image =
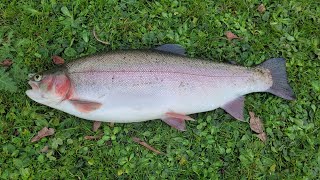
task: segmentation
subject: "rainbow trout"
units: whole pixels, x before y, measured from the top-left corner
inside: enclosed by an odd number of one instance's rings
[[[185,120],[194,120],[187,115],[213,110],[217,108],[222,108],[236,119],[243,121],[244,95],[253,92],[268,92],[288,100],[294,100],[294,94],[287,81],[285,63],[285,59],[281,58],[270,59],[258,66],[251,68],[228,64],[220,63],[188,57],[184,55],[184,49],[177,45],[167,44],[152,50],[134,50],[116,51],[84,57],[66,64],[56,69],[32,75],[29,82],[32,88],[26,91],[27,96],[37,102],[87,120],[121,123],[137,122],[160,119],[178,130],[186,130]]]

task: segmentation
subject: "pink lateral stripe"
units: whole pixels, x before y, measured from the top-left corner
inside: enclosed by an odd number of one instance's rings
[[[83,73],[164,73],[171,74],[169,73],[176,74],[180,74],[196,76],[211,77],[250,77],[247,75],[240,76],[238,75],[233,76],[229,75],[207,75],[191,73],[179,72],[162,71],[84,71],[82,72],[70,72],[70,74]]]

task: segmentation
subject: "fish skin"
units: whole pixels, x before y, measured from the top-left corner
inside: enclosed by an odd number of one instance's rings
[[[254,92],[267,92],[274,84],[270,70],[262,67],[250,68],[215,62],[151,50],[130,50],[126,51],[116,51],[85,57],[66,64],[65,68],[59,70],[54,73],[63,74],[70,80],[70,91],[71,93],[67,92],[68,98],[58,102],[56,99],[62,99],[56,93],[46,97],[53,98],[43,100],[39,94],[44,94],[49,93],[36,88],[27,91],[27,95],[32,99],[42,104],[55,108],[84,119],[99,121],[123,123],[136,122],[165,118],[166,112],[172,112],[186,115],[213,110],[219,108],[246,94]],[[88,112],[81,112],[70,102],[77,99],[100,103],[101,107],[95,110]]]
[[[67,64],[68,73],[74,84],[80,84],[75,87],[75,94],[81,97],[85,97],[95,102],[99,102],[101,98],[105,98],[105,111],[97,110],[94,116],[89,118],[105,121],[109,119],[116,122],[134,122],[143,120],[156,119],[161,118],[161,115],[168,111],[172,111],[184,114],[190,114],[207,111],[220,107],[226,103],[223,101],[230,101],[237,97],[234,93],[242,94],[248,92],[248,89],[254,89],[258,91],[263,91],[269,88],[272,84],[271,80],[262,76],[261,71],[254,71],[248,68],[236,66],[231,66],[224,64],[215,63],[206,61],[152,51],[131,51],[123,52],[119,51],[82,59],[73,63]],[[230,85],[230,88],[235,92],[228,95],[224,95],[225,90],[216,90],[216,87],[211,85],[219,83],[221,87]],[[101,82],[95,88],[93,82]],[[259,82],[263,82],[262,86],[256,86]],[[238,89],[238,92],[233,89],[237,87],[243,87]],[[225,100],[220,98],[216,100],[217,96],[223,97]],[[194,106],[199,108],[194,109]],[[91,87],[94,91],[90,90]]]

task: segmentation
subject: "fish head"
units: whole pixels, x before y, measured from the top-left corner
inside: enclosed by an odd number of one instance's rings
[[[58,103],[66,99],[70,92],[69,92],[71,88],[71,83],[69,78],[67,74],[62,70],[51,72],[53,71],[46,71],[41,73],[29,74],[29,80],[28,84],[30,85],[32,89],[26,91],[27,96],[33,100],[37,102],[42,104],[49,105],[54,103]]]

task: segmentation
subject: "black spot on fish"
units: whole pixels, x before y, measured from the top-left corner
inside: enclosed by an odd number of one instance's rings
[[[115,76],[113,75],[111,79],[112,79],[112,83],[114,83]]]

